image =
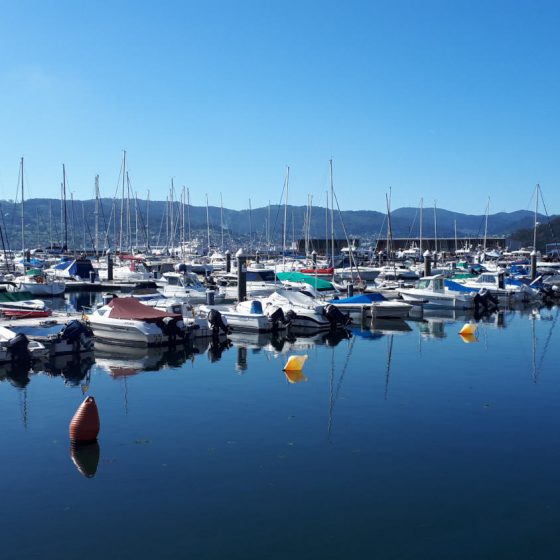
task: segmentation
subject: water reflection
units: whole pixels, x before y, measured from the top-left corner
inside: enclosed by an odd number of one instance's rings
[[[72,444],[70,447],[70,456],[73,463],[80,474],[87,478],[93,478],[97,472],[100,456],[100,447],[97,441],[86,444]]]
[[[108,374],[115,378],[135,375],[143,371],[157,371],[169,367],[179,367],[193,356],[184,346],[173,348],[155,348],[129,347],[95,342],[95,361],[98,367],[105,370]]]

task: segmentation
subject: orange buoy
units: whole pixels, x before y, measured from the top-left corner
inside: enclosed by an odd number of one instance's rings
[[[87,396],[74,415],[70,423],[69,428],[70,439],[72,443],[80,444],[83,443],[89,443],[96,441],[100,428],[100,423],[97,405],[93,397]]]

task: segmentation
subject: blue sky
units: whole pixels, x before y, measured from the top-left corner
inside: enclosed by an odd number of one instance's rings
[[[329,182],[328,159],[334,158],[334,185],[342,208],[385,210],[385,192],[392,187],[392,207],[428,205],[476,214],[483,214],[490,195],[490,212],[528,209],[535,184],[540,182],[549,213],[560,213],[560,113],[560,3],[540,1],[389,1],[385,2],[237,1],[170,2],[24,0],[0,3],[0,198],[15,198],[20,156],[25,156],[28,197],[59,196],[62,162],[67,166],[69,191],[77,198],[92,198],[94,176],[99,173],[103,196],[115,194],[123,149],[127,150],[131,183],[142,199],[149,188],[152,199],[165,199],[172,176],[177,187],[189,186],[193,205],[218,204],[221,192],[226,208],[260,207],[280,199],[286,164],[291,167],[290,202],[305,205],[310,193],[315,204],[324,205]]]

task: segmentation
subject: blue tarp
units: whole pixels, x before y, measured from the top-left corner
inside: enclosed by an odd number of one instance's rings
[[[468,287],[465,286],[452,280],[445,279],[444,282],[445,287],[453,291],[469,293],[472,292],[476,292],[477,290],[476,288]]]
[[[347,298],[337,299],[328,301],[331,303],[353,304],[351,303],[359,304],[370,304],[374,302],[379,302],[387,300],[382,294],[376,293],[366,293]]]

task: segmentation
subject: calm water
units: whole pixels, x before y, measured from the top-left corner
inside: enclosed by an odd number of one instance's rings
[[[50,373],[12,374],[0,383],[1,436],[0,493],[2,504],[2,558],[124,558],[336,559],[343,558],[416,559],[421,558],[555,558],[560,554],[560,398],[558,310],[554,308],[534,317],[528,312],[504,312],[479,325],[477,342],[466,344],[457,334],[464,321],[449,318],[378,325],[379,331],[355,329],[352,338],[322,337],[290,340],[251,336],[233,338],[231,347],[198,344],[195,352],[137,351],[127,355],[108,347],[81,361],[64,360],[47,366]],[[84,383],[97,401],[102,423],[99,446],[74,459],[96,474],[91,479],[81,475],[72,460],[68,438],[68,422],[83,398]],[[282,370],[289,354],[309,354],[302,377],[289,380]]]

